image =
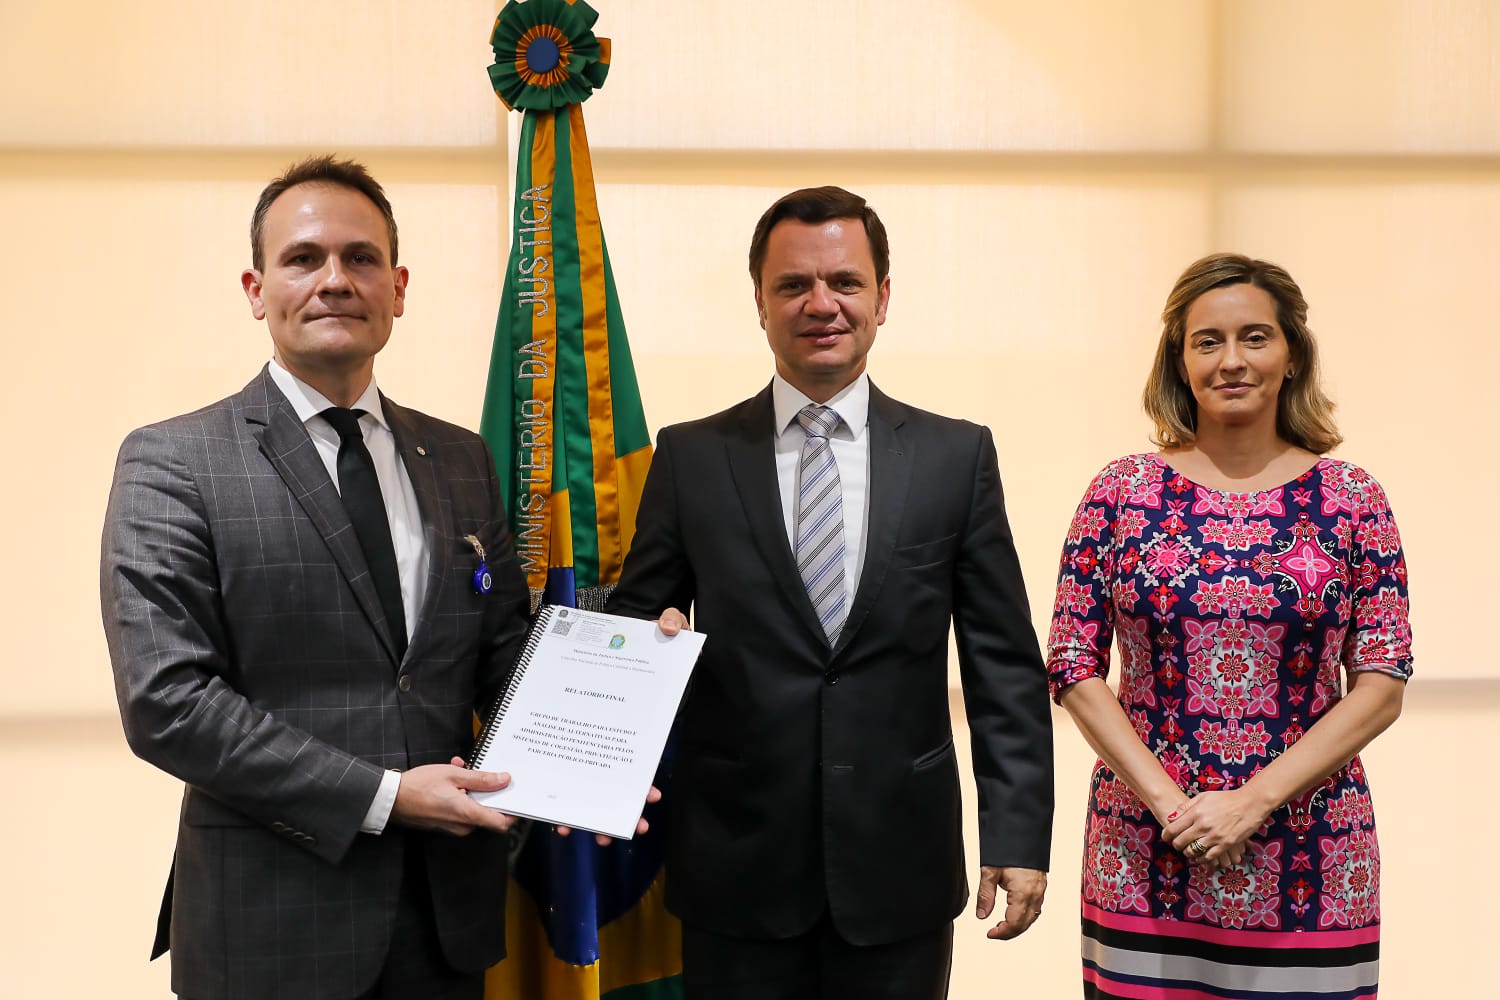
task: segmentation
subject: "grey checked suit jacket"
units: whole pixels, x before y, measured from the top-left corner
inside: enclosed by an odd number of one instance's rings
[[[502,839],[484,833],[457,838],[389,826],[379,837],[358,832],[384,771],[446,761],[471,749],[473,714],[496,694],[524,637],[530,603],[512,549],[490,452],[471,432],[382,400],[396,443],[415,490],[431,557],[426,597],[405,656],[399,663],[366,563],[339,497],[301,421],[264,370],[244,390],[204,409],[133,431],[119,455],[104,531],[101,574],[103,617],[126,737],[135,753],[186,783],[175,855],[155,955],[171,938],[173,990],[198,998],[349,998],[371,985],[389,946],[407,841],[414,837],[426,854],[440,941],[456,968],[478,970],[502,958],[505,862]],[[478,535],[488,553],[496,589],[481,597],[470,582],[478,560],[465,534]]]

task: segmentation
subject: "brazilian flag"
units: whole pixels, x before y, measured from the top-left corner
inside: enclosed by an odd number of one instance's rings
[[[582,0],[512,0],[499,13],[491,37],[496,62],[488,69],[494,89],[509,109],[522,111],[511,246],[492,351],[481,431],[494,454],[517,550],[532,593],[533,611],[542,602],[600,610],[620,575],[652,451],[602,229],[581,105],[605,80],[610,44],[591,33],[598,14]],[[680,925],[663,909],[662,867],[666,818],[648,806],[651,833],[601,849],[587,833],[564,838],[535,827],[520,849],[507,905],[508,958],[486,974],[486,1000],[676,1000],[681,997]]]

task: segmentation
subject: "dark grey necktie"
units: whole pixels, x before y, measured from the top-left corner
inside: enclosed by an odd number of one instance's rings
[[[319,414],[339,433],[340,441],[336,465],[341,497],[366,560],[400,659],[408,646],[399,575],[386,509],[372,458],[365,444],[359,422],[364,410],[330,407]]]

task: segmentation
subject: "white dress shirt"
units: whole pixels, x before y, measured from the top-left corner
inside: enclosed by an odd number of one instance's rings
[[[846,609],[852,606],[864,560],[868,518],[869,450],[868,427],[869,377],[862,372],[852,383],[823,404],[838,413],[841,422],[828,438],[840,476],[845,546],[844,557]],[[796,508],[798,470],[802,448],[807,436],[796,418],[801,409],[814,402],[777,373],[771,382],[776,428],[775,451],[777,474],[787,534],[794,556],[796,545]]]
[[[366,447],[370,452],[387,514],[397,566],[407,635],[412,637],[426,589],[429,558],[421,518],[414,489],[407,472],[396,451],[393,434],[385,418],[374,377],[351,408],[366,411],[359,421]],[[334,404],[311,386],[297,378],[272,359],[269,365],[269,374],[304,424],[335,487],[339,487],[337,460],[340,438],[335,428],[319,414]],[[388,770],[360,828],[365,833],[381,833],[388,821],[399,785],[399,772]]]

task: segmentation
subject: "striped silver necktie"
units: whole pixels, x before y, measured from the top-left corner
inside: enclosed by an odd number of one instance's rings
[[[840,476],[828,437],[842,420],[835,411],[824,406],[810,405],[800,410],[796,418],[806,434],[800,458],[795,523],[795,552],[801,577],[830,644],[836,642],[847,616],[847,602],[844,566],[845,545]]]

